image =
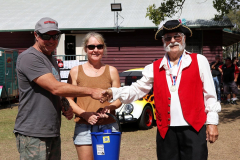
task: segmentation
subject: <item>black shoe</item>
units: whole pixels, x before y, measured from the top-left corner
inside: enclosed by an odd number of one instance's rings
[[[236,101],[237,100],[233,101],[232,100],[231,104],[236,105],[238,105]]]

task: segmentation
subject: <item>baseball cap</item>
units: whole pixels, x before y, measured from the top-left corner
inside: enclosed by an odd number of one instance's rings
[[[47,17],[45,17],[41,19],[36,23],[35,27],[35,31],[34,29],[35,33],[37,31],[43,34],[44,33],[51,31],[56,31],[60,32],[59,28],[58,30],[58,25],[57,21],[53,20],[54,19]]]

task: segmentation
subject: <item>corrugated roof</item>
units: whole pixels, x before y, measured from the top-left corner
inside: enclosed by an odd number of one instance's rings
[[[240,42],[240,32],[234,31],[229,30],[231,29],[225,29],[227,28],[223,29],[223,46],[229,46],[235,44],[233,43],[237,43]]]
[[[65,30],[107,29],[114,29],[114,14],[111,10],[110,4],[114,2],[114,0],[30,0],[0,0],[1,7],[0,12],[0,31],[24,31],[33,30],[37,21],[43,17],[50,17],[58,21],[60,29]],[[159,7],[163,0],[115,0],[116,3],[122,3],[122,10],[119,14],[125,19],[119,18],[119,25],[121,22],[121,28],[125,29],[152,28],[156,27],[148,17],[146,19],[146,8],[150,5],[155,4]],[[213,26],[228,27],[232,25],[228,19],[222,22],[215,22],[211,20],[217,12],[213,7],[212,0],[186,0],[182,13],[180,17],[176,16],[173,18],[185,19],[189,27],[204,26]]]

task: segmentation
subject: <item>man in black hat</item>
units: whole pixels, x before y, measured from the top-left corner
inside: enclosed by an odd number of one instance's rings
[[[17,70],[19,89],[19,106],[14,129],[14,132],[16,136],[17,145],[21,160],[34,160],[38,159],[45,160],[61,160],[61,154],[60,128],[61,124],[61,110],[63,111],[66,118],[70,120],[74,116],[71,107],[66,111],[63,110],[60,102],[60,96],[64,96],[75,97],[79,96],[90,95],[95,99],[100,99],[101,97],[102,89],[93,89],[85,87],[80,87],[60,82],[60,78],[59,69],[55,59],[52,55],[52,53],[57,47],[61,33],[58,27],[57,21],[47,17],[39,20],[35,26],[34,35],[36,40],[34,45],[22,53],[18,56],[16,70]]]
[[[236,64],[233,64],[231,58],[229,57],[228,56],[225,60],[225,64],[220,66],[219,67],[219,71],[221,72],[223,79],[224,93],[227,94],[227,99],[226,104],[233,104],[237,105],[236,99],[237,100],[236,94],[238,94],[238,88],[236,83],[238,78],[239,72],[239,70]],[[232,101],[231,98],[231,92],[232,90]],[[230,90],[231,88],[231,91]]]
[[[215,56],[215,61],[214,61],[211,63],[210,64],[212,74],[215,86],[215,87],[217,94],[217,98],[220,103],[221,101],[221,91],[220,87],[221,81],[221,74],[218,68],[219,68],[219,66],[223,64],[220,60],[220,56],[218,55]]]
[[[132,85],[119,88],[111,88],[105,91],[110,97],[113,96],[113,100],[119,99],[126,104],[134,101],[146,95],[153,86],[156,111],[156,121],[158,129],[157,134],[157,153],[158,159],[165,160],[207,160],[208,155],[207,142],[214,143],[218,137],[218,131],[217,127],[218,121],[218,113],[221,109],[220,103],[218,102],[208,60],[201,54],[190,53],[185,50],[185,41],[187,36],[192,37],[192,31],[187,27],[183,25],[177,20],[169,20],[155,33],[155,39],[163,41],[166,53],[164,57],[145,67],[142,78]]]

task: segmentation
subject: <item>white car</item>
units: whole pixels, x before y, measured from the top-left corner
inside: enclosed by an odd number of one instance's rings
[[[127,104],[122,104],[116,111],[116,115],[120,122],[121,123],[127,123],[134,122],[138,123],[139,128],[142,129],[147,129],[151,128],[153,124],[156,119],[155,112],[154,98],[153,91],[149,91],[151,92],[144,97],[131,103]],[[143,68],[135,68],[137,69],[133,69],[125,71],[119,74],[121,77],[125,77],[125,85],[131,85],[133,81],[134,82],[142,77],[142,72]]]

